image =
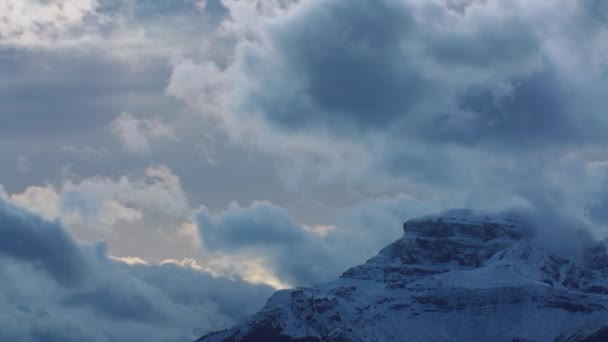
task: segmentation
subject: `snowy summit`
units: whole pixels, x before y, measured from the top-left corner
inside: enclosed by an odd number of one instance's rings
[[[606,341],[608,337],[608,257],[604,244],[581,239],[581,257],[571,259],[546,251],[536,243],[534,238],[536,229],[515,215],[487,215],[468,210],[457,209],[408,221],[403,226],[404,236],[383,249],[364,264],[350,268],[334,281],[312,287],[278,291],[268,301],[262,310],[239,325],[230,329],[205,335],[198,341],[503,341]]]

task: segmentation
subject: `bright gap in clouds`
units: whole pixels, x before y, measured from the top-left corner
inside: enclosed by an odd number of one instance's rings
[[[608,7],[598,0],[565,1],[345,0],[150,0],[6,0],[0,3],[0,180],[2,242],[9,238],[36,251],[0,244],[0,275],[8,279],[2,291],[6,317],[22,317],[21,329],[0,325],[10,339],[68,339],[117,340],[119,330],[134,338],[188,336],[227,326],[260,308],[271,289],[310,284],[334,278],[350,266],[360,263],[400,235],[403,220],[449,207],[464,207],[494,210],[516,208],[534,211],[556,232],[583,227],[599,238],[606,237],[608,168],[606,99],[608,60]],[[52,298],[28,285],[38,282],[48,285]],[[162,335],[155,335],[158,320],[164,323]],[[180,290],[164,281],[173,276]],[[72,319],[84,315],[82,325]]]

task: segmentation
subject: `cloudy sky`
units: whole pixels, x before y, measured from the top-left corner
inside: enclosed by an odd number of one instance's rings
[[[520,208],[552,216],[556,231],[567,223],[603,238],[608,230],[608,6],[603,0],[551,1],[521,0],[1,0],[0,5],[0,317],[0,341],[60,341],[189,340],[209,330],[225,328],[260,308],[274,289],[315,283],[336,277],[349,266],[359,263],[402,234],[401,223],[406,219],[452,207],[498,210]]]

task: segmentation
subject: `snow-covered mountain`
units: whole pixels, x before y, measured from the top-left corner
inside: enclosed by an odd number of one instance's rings
[[[535,242],[535,229],[516,216],[508,215],[487,216],[467,210],[451,210],[439,214],[411,220],[403,224],[404,236],[383,249],[366,263],[347,270],[337,280],[312,287],[278,291],[268,301],[262,310],[234,328],[204,336],[198,341],[512,341],[608,341],[608,257],[604,244],[583,239],[571,242],[581,244],[581,254],[568,259],[545,251]]]

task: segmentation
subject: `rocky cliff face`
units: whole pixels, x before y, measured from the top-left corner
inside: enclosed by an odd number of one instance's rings
[[[535,230],[514,216],[486,216],[462,209],[408,221],[404,225],[404,236],[384,249],[364,264],[349,269],[337,280],[312,287],[278,291],[268,301],[262,310],[242,324],[231,329],[202,336],[202,341],[608,341],[608,257],[604,244],[581,241],[582,257],[572,260],[548,253],[534,243]]]

